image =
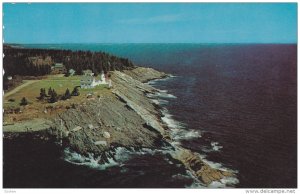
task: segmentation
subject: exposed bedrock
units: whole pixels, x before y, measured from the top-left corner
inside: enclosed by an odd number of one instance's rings
[[[233,173],[227,172],[212,168],[202,160],[199,155],[177,145],[172,144],[167,126],[161,120],[161,114],[159,108],[148,98],[146,94],[153,94],[159,91],[149,85],[141,82],[166,77],[167,75],[150,68],[145,68],[139,67],[130,71],[128,70],[121,72],[117,71],[113,72],[111,77],[113,86],[109,95],[100,95],[94,98],[87,99],[86,102],[59,114],[52,122],[51,133],[62,139],[62,143],[74,150],[84,155],[91,153],[95,155],[100,155],[104,152],[119,146],[123,147],[144,148],[158,148],[164,145],[172,145],[173,148],[170,155],[175,159],[183,163],[187,169],[191,171],[199,180],[208,185],[213,181],[218,181],[227,176],[234,176]]]

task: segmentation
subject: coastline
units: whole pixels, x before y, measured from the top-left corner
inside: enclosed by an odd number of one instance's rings
[[[112,73],[113,88],[111,96],[101,96],[97,98],[88,99],[82,104],[75,108],[60,114],[54,120],[48,121],[48,127],[37,131],[46,132],[62,143],[62,146],[71,150],[84,156],[89,156],[91,152],[95,158],[100,156],[99,163],[106,163],[110,161],[114,154],[109,151],[121,148],[130,149],[135,148],[136,150],[145,149],[158,149],[163,146],[167,146],[171,148],[168,153],[175,159],[181,162],[191,174],[207,186],[215,182],[220,182],[227,177],[235,177],[234,173],[216,169],[211,167],[201,159],[200,155],[175,144],[169,128],[162,118],[161,107],[153,101],[153,95],[159,93],[159,90],[149,85],[143,83],[153,80],[167,78],[167,74],[159,72],[150,68],[143,68],[139,67],[132,70],[127,70],[123,72],[116,71]],[[4,128],[5,134],[9,134],[6,125]],[[75,131],[74,129],[79,126],[82,128]]]

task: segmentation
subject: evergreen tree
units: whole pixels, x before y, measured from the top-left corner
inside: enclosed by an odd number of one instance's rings
[[[51,66],[53,63],[60,62],[64,64],[67,70],[74,69],[77,74],[81,74],[82,70],[90,69],[96,74],[104,70],[108,71],[116,69],[120,70],[127,69],[134,67],[133,63],[126,58],[122,58],[118,57],[102,52],[80,51],[63,50],[49,49],[27,49],[13,48],[8,45],[4,45],[3,48],[5,56],[3,60],[3,67],[8,75],[22,75],[39,76],[49,74],[51,71]]]
[[[51,98],[47,101],[50,103],[53,103],[58,101],[58,96],[55,90],[53,89],[54,90],[50,90],[52,91],[50,97]]]
[[[80,94],[78,88],[79,87],[74,87],[74,88],[71,94],[73,96],[79,96]]]
[[[40,94],[39,99],[42,100],[46,97],[46,93],[45,88],[41,88],[40,90]]]
[[[27,99],[24,97],[21,99],[20,105],[23,106],[27,105],[28,103]]]
[[[51,96],[53,92],[53,89],[52,91],[51,86],[48,90],[48,96]]]
[[[69,90],[68,87],[64,95],[64,99],[70,99],[71,97],[71,95]]]

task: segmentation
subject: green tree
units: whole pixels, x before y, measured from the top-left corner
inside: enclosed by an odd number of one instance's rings
[[[70,69],[68,68],[66,68],[66,70],[65,77],[69,77],[70,75],[70,71],[69,73]]]
[[[51,96],[53,91],[51,88],[51,86],[48,90],[48,96]]]
[[[40,90],[40,94],[39,99],[42,100],[46,97],[46,92],[45,88],[41,88]]]
[[[63,99],[70,99],[71,97],[71,95],[69,89],[67,87],[67,91],[66,89],[64,96],[63,97]]]
[[[21,99],[20,105],[23,106],[27,105],[28,103],[27,99],[24,97]]]
[[[78,88],[78,86],[74,87],[74,88],[71,94],[73,96],[79,96],[80,94]]]
[[[49,103],[53,103],[58,101],[58,96],[55,90],[53,89],[51,93],[50,97],[48,101]]]

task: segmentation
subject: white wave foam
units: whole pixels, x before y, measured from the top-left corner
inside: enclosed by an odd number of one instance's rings
[[[199,138],[201,137],[201,133],[200,132],[193,129],[188,129],[190,130],[181,130],[176,133],[173,138],[176,140],[187,140],[192,139]]]
[[[152,99],[153,98],[155,98],[155,95],[151,93],[147,93],[146,96]]]
[[[219,150],[223,148],[224,147],[218,144],[220,143],[216,142],[211,142],[212,150],[215,151],[221,151]]]
[[[108,162],[104,163],[100,163],[101,159],[101,157],[95,157],[94,154],[90,153],[89,152],[88,156],[84,156],[68,148],[67,147],[64,151],[64,160],[70,163],[78,165],[82,165],[87,166],[91,168],[100,170],[104,170],[110,167],[117,166],[123,166],[125,161],[127,161],[133,157],[139,155],[144,155],[148,154],[153,155],[159,153],[165,154],[169,153],[169,148],[161,149],[155,149],[143,148],[137,151],[133,149],[134,148],[129,149],[122,147],[117,147],[114,152],[113,154],[115,158],[109,157],[107,157]]]
[[[208,186],[210,188],[228,188],[232,187],[240,182],[239,181],[237,178],[233,177],[225,177],[223,178],[219,181],[215,181],[211,182]]]
[[[159,97],[157,94],[147,94],[147,97],[151,99],[152,101],[153,102],[158,105],[164,105],[170,102],[164,99],[160,98]],[[172,98],[174,97],[170,97],[168,98]]]
[[[125,161],[130,159],[132,156],[133,151],[131,151],[123,147],[117,147],[115,151],[115,155],[114,156],[116,160],[117,161],[121,164]]]
[[[166,81],[170,79],[178,77],[179,76],[172,75],[170,75],[164,78],[156,79],[148,81],[147,84],[152,85],[153,85],[157,82]]]
[[[223,179],[222,177],[221,182],[227,186],[228,187],[229,186],[233,186],[239,183],[239,180],[235,177],[226,177],[224,178]]]
[[[149,81],[145,84],[153,85],[158,81],[156,80],[152,80],[150,81]]]
[[[169,99],[173,98],[171,99],[177,98],[177,97],[171,94],[164,92],[160,92],[156,93],[157,96],[161,98],[171,98]]]
[[[108,162],[101,164],[99,162],[101,158],[99,157],[95,158],[93,154],[89,153],[87,157],[73,151],[72,151],[68,148],[67,147],[64,151],[64,157],[65,161],[69,162],[73,164],[80,165],[84,165],[95,169],[104,170],[107,168],[118,165],[118,163],[111,158],[108,158]]]
[[[202,160],[204,162],[213,168],[224,171],[233,173],[237,174],[239,172],[236,170],[234,170],[224,167],[222,163],[213,162],[206,159],[206,155],[202,154],[198,154]]]
[[[177,142],[181,140],[187,140],[201,137],[201,135],[200,131],[192,129],[187,130],[185,129],[186,125],[185,124],[180,122],[173,119],[171,114],[169,114],[167,108],[166,110],[165,108],[161,111],[164,116],[161,118],[162,120],[168,127],[171,131],[171,138]]]
[[[152,99],[152,102],[154,102],[154,104],[159,105],[160,104],[159,100],[155,99]]]
[[[177,132],[178,132],[179,129],[183,129],[182,125],[183,124],[173,119],[171,114],[165,113],[162,114],[165,115],[161,118],[164,123],[167,124],[167,125],[172,131]]]
[[[169,153],[170,151],[171,150],[167,147],[162,147],[165,149],[156,149],[142,148],[139,152],[138,150],[137,154],[142,154],[142,155],[146,154],[150,154],[153,155],[158,153],[165,154]]]
[[[160,105],[165,105],[169,103],[169,101],[161,99],[158,99],[159,106]]]
[[[121,164],[126,161],[130,159],[135,156],[140,155],[145,155],[150,154],[148,155],[153,155],[157,153],[167,153],[167,150],[160,149],[156,149],[142,148],[138,150],[134,150],[134,148],[126,149],[128,148],[121,147],[117,147],[115,150],[115,152],[114,157],[119,164]]]
[[[162,93],[167,93],[169,91],[167,90],[158,89],[159,92]]]
[[[218,144],[220,143],[216,142],[212,142],[210,143],[211,147],[205,146],[202,148],[202,152],[203,151],[207,153],[212,152],[218,152],[224,147]]]

